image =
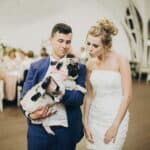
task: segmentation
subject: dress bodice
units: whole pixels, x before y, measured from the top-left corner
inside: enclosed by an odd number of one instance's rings
[[[121,74],[118,72],[109,70],[105,70],[95,69],[97,70],[93,70],[91,74],[90,79],[93,88],[94,96],[94,97],[92,101],[92,107],[93,109],[97,109],[97,111],[104,111],[104,113],[108,113],[112,112],[110,110],[117,112],[116,111],[120,104],[123,99],[122,85],[121,80]]]
[[[113,95],[116,94],[122,95],[121,77],[121,74],[119,72],[107,70],[103,70],[97,69],[98,70],[93,70],[91,74],[90,80],[95,94],[97,95],[95,96],[102,95],[100,96],[104,95],[102,96],[113,94]]]

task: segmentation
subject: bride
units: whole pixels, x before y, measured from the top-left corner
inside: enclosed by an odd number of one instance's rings
[[[84,122],[85,134],[87,141],[87,149],[92,150],[121,150],[125,140],[128,129],[129,114],[128,109],[129,105],[131,101],[131,94],[132,90],[130,69],[129,65],[126,59],[116,52],[112,50],[112,36],[117,34],[118,30],[111,21],[106,19],[104,20],[100,20],[97,25],[91,27],[87,34],[86,45],[88,52],[91,57],[89,59],[87,63],[87,89],[88,91],[85,98],[84,109]]]

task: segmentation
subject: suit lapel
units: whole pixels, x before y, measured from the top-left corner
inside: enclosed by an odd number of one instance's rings
[[[45,60],[44,61],[42,65],[41,63],[41,67],[40,65],[41,69],[39,71],[39,75],[38,82],[40,82],[44,77],[45,76],[49,66],[50,62],[50,57],[49,57]],[[43,66],[44,67],[42,67],[42,66]]]

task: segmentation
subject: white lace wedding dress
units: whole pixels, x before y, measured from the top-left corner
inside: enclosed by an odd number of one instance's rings
[[[105,144],[104,141],[104,136],[107,130],[111,125],[116,115],[119,108],[120,104],[123,99],[123,96],[121,82],[121,76],[119,72],[112,71],[106,70],[102,70],[96,69],[98,70],[93,70],[91,74],[90,80],[94,90],[94,99],[92,100],[92,104],[90,108],[89,117],[89,126],[91,129],[93,136],[94,140],[94,144],[92,144],[87,141],[87,149],[92,150],[121,150],[125,140],[128,127],[129,113],[127,112],[119,128],[116,139],[115,143],[111,142],[109,144]]]

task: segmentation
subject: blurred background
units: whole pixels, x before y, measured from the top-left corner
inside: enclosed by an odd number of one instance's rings
[[[131,67],[133,82],[133,101],[130,107],[131,116],[127,139],[124,146],[124,150],[150,150],[150,121],[149,117],[150,111],[149,109],[150,105],[150,95],[149,91],[150,87],[150,8],[150,0],[61,0],[63,1],[55,0],[0,0],[0,112],[0,149],[5,150],[14,150],[18,149],[22,150],[26,150],[26,119],[22,114],[18,107],[18,102],[24,81],[30,65],[32,62],[44,57],[49,56],[51,49],[49,38],[52,27],[56,23],[62,22],[71,25],[73,29],[73,36],[72,51],[80,58],[81,63],[85,63],[87,59],[87,54],[84,44],[87,32],[90,26],[96,23],[98,19],[109,18],[115,23],[119,30],[118,35],[113,40],[113,49],[126,57],[129,61]],[[85,140],[83,139],[79,144],[77,150],[85,150]]]

